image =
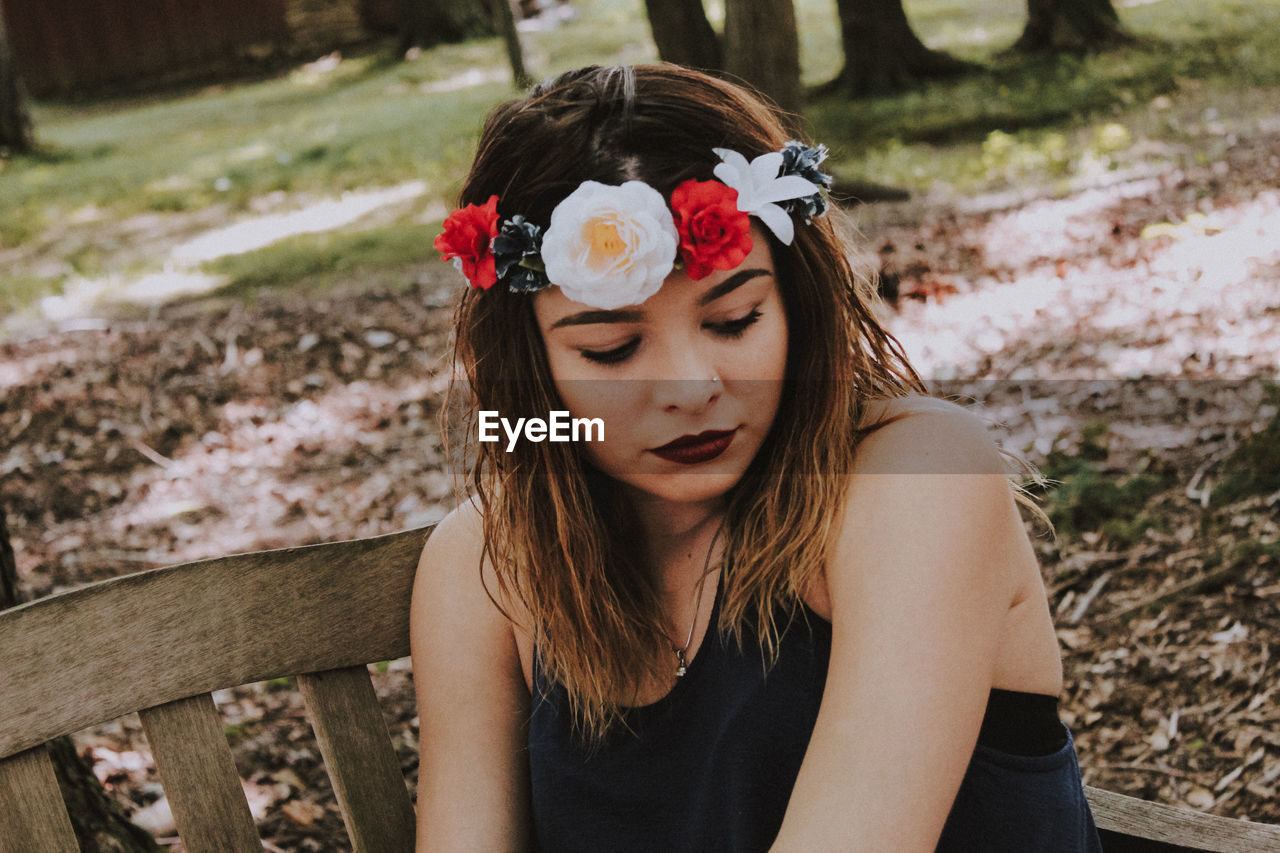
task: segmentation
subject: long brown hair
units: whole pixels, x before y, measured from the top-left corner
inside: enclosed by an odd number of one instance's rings
[[[478,410],[497,410],[505,417],[536,417],[561,408],[529,296],[510,293],[500,284],[487,291],[468,291],[456,313],[454,358],[470,386],[463,426],[467,435],[468,485],[482,507],[486,557],[491,561],[504,595],[514,597],[531,620],[543,672],[566,687],[580,731],[590,740],[602,737],[648,679],[670,677],[670,646],[649,574],[637,561],[639,533],[619,495],[573,443],[518,442],[512,450],[472,440]],[[793,245],[771,244],[789,330],[786,378],[773,428],[745,474],[728,496],[719,630],[742,641],[744,628],[751,625],[771,659],[798,597],[823,566],[829,527],[837,516],[856,448],[865,400],[924,391],[895,339],[879,326],[870,307],[875,297],[865,279],[855,275],[829,216],[797,227]],[[641,179],[667,197],[686,178],[709,179],[718,160],[712,148],[730,148],[749,158],[781,149],[790,137],[774,113],[747,90],[720,79],[674,65],[580,69],[539,85],[527,97],[498,106],[488,118],[459,202],[481,204],[496,193],[502,217],[518,214],[545,227],[556,204],[587,179],[611,185]]]

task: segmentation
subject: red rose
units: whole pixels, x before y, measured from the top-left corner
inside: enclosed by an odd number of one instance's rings
[[[689,277],[694,280],[702,279],[714,270],[729,270],[737,267],[753,247],[748,214],[737,208],[738,191],[718,181],[699,181],[690,179],[680,184],[672,194],[671,204],[680,242],[679,250]]]
[[[495,260],[490,248],[492,240],[498,233],[497,195],[492,195],[484,205],[470,204],[455,211],[445,220],[442,233],[434,239],[433,246],[441,252],[444,260],[459,259],[461,270],[473,288],[488,289],[497,281]]]

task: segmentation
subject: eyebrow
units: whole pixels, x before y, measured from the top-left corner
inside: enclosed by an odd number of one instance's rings
[[[552,324],[551,328],[554,329],[566,326],[605,323],[617,323],[638,322],[643,319],[643,311],[631,309],[629,310],[589,310],[566,316]]]
[[[635,309],[625,310],[590,310],[568,315],[552,323],[551,330],[567,326],[609,323],[621,323],[638,322],[643,319],[643,312]],[[699,306],[705,306],[726,295],[751,280],[762,275],[771,275],[767,269],[750,269],[737,272],[703,294],[698,301]]]
[[[770,275],[769,270],[759,268],[740,271],[726,279],[702,295],[699,300],[699,306],[705,306],[731,292],[744,284],[748,281],[762,275]]]

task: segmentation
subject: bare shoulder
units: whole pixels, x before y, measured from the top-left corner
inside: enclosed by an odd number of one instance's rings
[[[527,614],[517,597],[506,593],[486,555],[482,510],[474,499],[461,504],[439,522],[423,548],[415,580],[410,633],[416,650],[426,645],[426,639],[444,627],[455,643],[466,645],[484,644],[491,648],[498,644],[515,649],[527,682],[531,681],[532,640],[526,628]]]
[[[809,601],[819,613],[830,608],[843,578],[861,583],[882,583],[885,573],[901,574],[909,563],[919,572],[969,572],[996,597],[1012,599],[1020,567],[1034,558],[1029,550],[1008,479],[1008,468],[986,424],[979,416],[954,403],[919,396],[873,402],[864,419],[865,436],[861,441],[844,494],[839,523],[833,525],[822,587],[815,588]]]
[[[411,615],[412,637],[418,647],[422,638],[437,633],[442,625],[448,624],[451,630],[463,632],[457,636],[460,641],[479,632],[493,633],[502,614],[488,595],[494,585],[492,567],[482,564],[484,549],[483,521],[478,508],[471,502],[464,502],[438,523],[424,545],[415,578]]]
[[[439,601],[444,608],[472,623],[476,620],[491,627],[500,624],[508,630],[521,621],[519,604],[515,597],[505,594],[492,564],[485,554],[485,538],[482,510],[473,498],[460,504],[438,523],[424,545],[419,561],[415,582],[413,610],[415,614],[430,607],[428,600]]]
[[[433,583],[452,583],[461,579],[456,576],[463,573],[462,566],[469,565],[471,574],[477,574],[484,543],[483,520],[480,509],[473,501],[466,501],[458,506],[436,525],[425,543],[419,563],[419,578],[425,573],[430,575]]]
[[[860,444],[846,490],[843,527],[853,529],[863,546],[872,541],[900,542],[903,536],[934,538],[922,528],[922,519],[930,532],[951,529],[983,538],[998,530],[1005,536],[1021,530],[1020,525],[1009,526],[1017,516],[1004,460],[986,423],[976,414],[956,404],[923,396],[875,402],[864,422],[868,431]]]
[[[949,474],[1007,474],[1009,470],[988,426],[977,414],[953,402],[922,396],[909,396],[873,401],[867,406],[862,425],[866,432],[856,455],[854,473]]]

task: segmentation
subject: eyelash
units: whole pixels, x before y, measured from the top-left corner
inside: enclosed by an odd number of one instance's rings
[[[624,361],[635,351],[639,343],[639,338],[633,338],[621,346],[607,351],[599,351],[581,350],[581,355],[588,360],[599,364],[610,365],[618,364]]]
[[[737,339],[742,337],[746,330],[757,322],[762,315],[758,309],[753,309],[743,317],[719,323],[707,324],[709,328],[718,336],[730,339]]]
[[[705,326],[714,334],[721,338],[733,340],[741,338],[750,326],[754,325],[762,315],[758,309],[753,309],[743,317],[718,323],[709,323]],[[599,364],[610,365],[619,364],[631,356],[638,347],[640,340],[637,336],[620,346],[610,350],[604,351],[580,350],[581,355],[586,359]]]

